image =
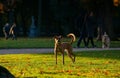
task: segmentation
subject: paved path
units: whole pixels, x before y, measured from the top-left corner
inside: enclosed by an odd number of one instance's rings
[[[53,53],[53,48],[41,48],[39,49],[0,49],[0,54],[23,54],[36,53]],[[80,51],[95,51],[98,50],[96,51],[110,50],[120,50],[120,48],[111,48],[107,49],[97,48],[73,48],[73,51],[77,51],[75,52]]]

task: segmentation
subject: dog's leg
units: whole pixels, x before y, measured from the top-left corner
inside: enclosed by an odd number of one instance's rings
[[[109,44],[108,47],[109,48],[110,48]]]
[[[56,59],[56,65],[57,63],[57,51],[55,55]]]
[[[57,52],[55,50],[54,52],[56,63],[57,65]]]
[[[75,55],[73,55],[74,59],[74,63],[75,61]]]
[[[73,64],[75,61],[75,56],[72,52],[71,57],[72,55]]]
[[[105,48],[105,44],[104,42],[102,48]]]
[[[107,42],[107,48],[111,47],[110,46],[109,42],[108,44]]]
[[[74,64],[74,60],[72,56],[73,55],[69,55],[69,56],[71,59]]]
[[[64,52],[62,53],[63,55],[63,66],[64,64]]]
[[[75,62],[75,57],[72,52],[73,51],[68,50],[70,51],[67,51],[68,56],[69,56],[73,63]],[[74,58],[73,59],[73,57],[74,57]]]

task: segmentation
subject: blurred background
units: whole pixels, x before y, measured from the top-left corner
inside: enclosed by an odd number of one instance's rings
[[[53,36],[58,34],[65,35],[71,32],[75,33],[77,37],[78,35],[79,37],[82,25],[82,21],[81,20],[83,19],[82,15],[83,13],[83,16],[85,11],[89,12],[92,11],[94,15],[95,29],[95,37],[97,37],[98,30],[96,29],[100,28],[105,31],[107,32],[111,39],[115,40],[116,39],[120,37],[120,30],[119,32],[120,26],[120,0],[0,0],[0,37],[4,37],[2,29],[5,24],[5,23],[9,22],[10,25],[12,25],[15,21],[18,28],[18,36],[23,37],[38,37],[49,36]]]

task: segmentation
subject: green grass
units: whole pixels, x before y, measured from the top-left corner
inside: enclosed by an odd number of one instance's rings
[[[55,59],[53,53],[45,54],[14,54],[0,55],[0,65],[4,66],[5,67],[16,77],[22,77],[45,78],[119,78],[120,76],[120,51],[118,50],[114,51],[110,50],[112,51],[107,50],[109,51],[92,51],[77,52],[75,53],[76,57],[76,62],[73,64],[70,59],[66,54],[65,57],[65,65],[62,65],[62,56],[60,55],[58,55],[58,63],[56,66],[55,62]]]
[[[47,37],[49,38],[18,38],[18,40],[10,40],[12,39],[6,40],[3,38],[0,39],[0,48],[53,48],[54,46],[54,39],[51,37]],[[110,47],[120,47],[120,41],[111,41]],[[96,45],[98,46],[96,47],[101,47],[101,41],[98,41],[98,42],[94,40]],[[73,47],[77,47],[76,46],[78,39],[78,37],[76,41],[76,42],[73,43]],[[68,38],[64,38],[63,41],[70,41],[70,39]],[[83,41],[80,46],[83,47],[84,47]],[[91,48],[91,45],[90,46]]]
[[[54,42],[55,41],[51,38],[18,38],[18,40],[10,40],[12,39],[6,40],[2,38],[0,41],[0,48],[49,48],[55,45],[53,44]]]

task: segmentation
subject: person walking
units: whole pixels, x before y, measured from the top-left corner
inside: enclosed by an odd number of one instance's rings
[[[12,35],[12,40],[17,40],[17,35],[18,31],[17,30],[16,23],[12,23],[14,24],[11,26],[9,34]]]
[[[81,41],[83,40],[85,48],[87,48],[86,36],[87,36],[86,24],[87,12],[86,13],[84,12],[85,13],[81,15],[81,21],[79,21],[83,24],[81,24],[82,26],[79,39],[78,40],[77,44],[77,48],[80,48]]]
[[[89,12],[88,15],[86,23],[87,33],[88,36],[87,41],[87,48],[89,45],[90,40],[91,42],[91,44],[93,48],[97,46],[94,44],[94,39],[93,41],[94,35],[94,23],[93,12]]]
[[[87,48],[86,35],[86,27],[84,26],[80,34],[80,36],[77,43],[77,47],[80,48],[81,41],[83,40],[85,48]]]
[[[6,23],[3,28],[3,31],[6,41],[9,37],[9,33],[10,27],[9,23]]]

